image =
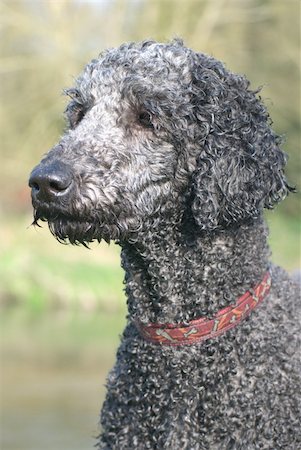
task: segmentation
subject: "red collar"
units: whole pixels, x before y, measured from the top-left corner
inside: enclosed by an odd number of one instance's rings
[[[268,271],[261,282],[253,289],[251,289],[238,299],[235,304],[222,309],[211,319],[204,317],[192,321],[187,324],[153,324],[155,323],[144,324],[140,322],[135,323],[142,337],[151,342],[156,344],[176,346],[194,344],[220,335],[232,328],[249,315],[252,310],[264,299],[270,290],[271,282],[271,277]]]

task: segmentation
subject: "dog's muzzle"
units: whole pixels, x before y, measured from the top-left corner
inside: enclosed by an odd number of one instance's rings
[[[73,179],[72,172],[69,166],[59,161],[56,160],[48,163],[41,163],[32,170],[29,180],[29,186],[31,190],[33,206],[37,203],[42,203],[46,204],[67,198],[73,185]]]

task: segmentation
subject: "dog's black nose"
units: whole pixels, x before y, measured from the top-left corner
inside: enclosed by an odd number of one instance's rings
[[[67,194],[72,183],[72,173],[67,165],[58,161],[55,161],[51,163],[42,163],[35,167],[32,172],[29,179],[29,185],[32,190],[32,197],[42,201],[49,201],[54,199],[59,196],[63,196]]]

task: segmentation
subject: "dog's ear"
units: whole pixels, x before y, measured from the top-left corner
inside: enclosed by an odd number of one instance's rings
[[[251,157],[236,154],[225,149],[225,154],[215,159],[210,159],[206,156],[200,157],[192,182],[192,211],[196,222],[203,230],[211,230],[225,227],[233,223],[243,222],[247,219],[259,217],[264,207],[271,208],[285,197],[290,189],[283,174],[282,167],[286,158],[281,150],[277,150],[273,157],[265,161],[259,161]]]
[[[227,72],[220,63],[210,58],[209,63],[210,67],[200,69],[195,79],[195,92],[196,98],[199,89],[202,98],[194,100],[196,117],[203,131],[206,120],[208,132],[206,136],[203,135],[199,144],[199,155],[196,169],[192,177],[191,204],[193,216],[198,225],[204,230],[213,230],[260,216],[264,207],[271,208],[285,197],[292,188],[287,183],[283,170],[286,163],[286,156],[280,147],[281,139],[271,129],[268,113],[255,92],[248,89],[249,83],[245,78]]]

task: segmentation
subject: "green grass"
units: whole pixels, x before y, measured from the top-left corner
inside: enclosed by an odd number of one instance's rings
[[[119,249],[114,245],[101,244],[92,246],[91,250],[84,248],[60,245],[50,234],[46,225],[41,229],[27,228],[31,221],[30,215],[22,217],[11,217],[3,221],[0,238],[0,304],[2,313],[0,318],[1,340],[1,353],[7,364],[26,359],[33,365],[69,366],[80,360],[80,365],[92,366],[97,361],[111,361],[119,340],[119,335],[124,327],[126,312],[126,304],[123,291],[123,273],[120,267]]]
[[[125,323],[126,307],[122,282],[123,278],[118,247],[106,244],[96,245],[90,250],[84,248],[60,245],[50,234],[46,225],[41,229],[28,228],[30,216],[9,218],[2,224],[0,240],[1,250],[0,269],[0,304],[2,312],[0,319],[1,338],[0,347],[2,358],[8,367],[20,366],[25,363],[33,367],[80,367],[95,368],[99,366],[110,367]],[[270,237],[274,261],[289,270],[300,268],[299,242],[300,228],[297,220],[287,221],[283,216],[268,212],[267,218],[271,232]]]
[[[74,315],[81,313],[118,313],[124,311],[123,272],[120,266],[119,249],[114,245],[108,246],[107,244],[93,245],[91,251],[85,248],[60,245],[51,235],[46,225],[41,229],[28,228],[30,216],[10,217],[3,225],[1,231],[0,288],[1,307],[5,310],[17,308],[23,311],[28,315],[38,315],[61,311],[67,311]],[[270,241],[273,261],[289,270],[299,269],[300,265],[300,225],[298,220],[294,219],[288,220],[283,216],[270,211],[266,216],[270,229]]]
[[[300,237],[301,233],[300,222],[297,217],[288,219],[286,216],[270,210],[266,215],[266,219],[270,230],[269,242],[272,252],[272,261],[290,271],[296,270],[301,268],[300,251],[301,251],[300,244]]]
[[[1,285],[9,302],[11,298],[16,303],[21,304],[34,313],[38,313],[46,309],[70,308],[75,309],[113,309],[118,307],[119,301],[122,297],[122,273],[119,266],[107,266],[103,263],[98,265],[84,261],[65,261],[62,256],[59,261],[53,256],[46,254],[42,256],[34,253],[23,255],[19,253],[18,248],[13,251],[4,253],[0,265],[1,272],[0,279]]]
[[[30,216],[8,218],[1,229],[0,289],[1,321],[3,351],[6,355],[37,354],[64,360],[64,355],[68,355],[67,360],[73,357],[93,357],[98,351],[111,353],[118,343],[118,335],[124,327],[126,312],[126,303],[123,291],[123,272],[120,266],[119,249],[114,245],[108,246],[107,244],[95,245],[90,251],[84,248],[60,245],[50,234],[46,225],[41,229],[28,228]],[[299,269],[300,265],[300,226],[297,220],[288,220],[283,216],[269,211],[267,218],[270,229],[270,242],[272,249],[273,261],[289,270]]]
[[[119,310],[124,301],[123,288],[123,275],[119,259],[119,252],[116,246],[112,245],[102,244],[90,250],[83,248],[60,245],[50,234],[46,227],[42,229],[26,228],[31,219],[27,217],[17,220],[13,218],[5,224],[1,231],[2,255],[0,262],[0,283],[1,303],[4,308],[18,307],[33,314],[39,314],[54,310],[83,311],[87,312],[102,311],[113,312]]]

